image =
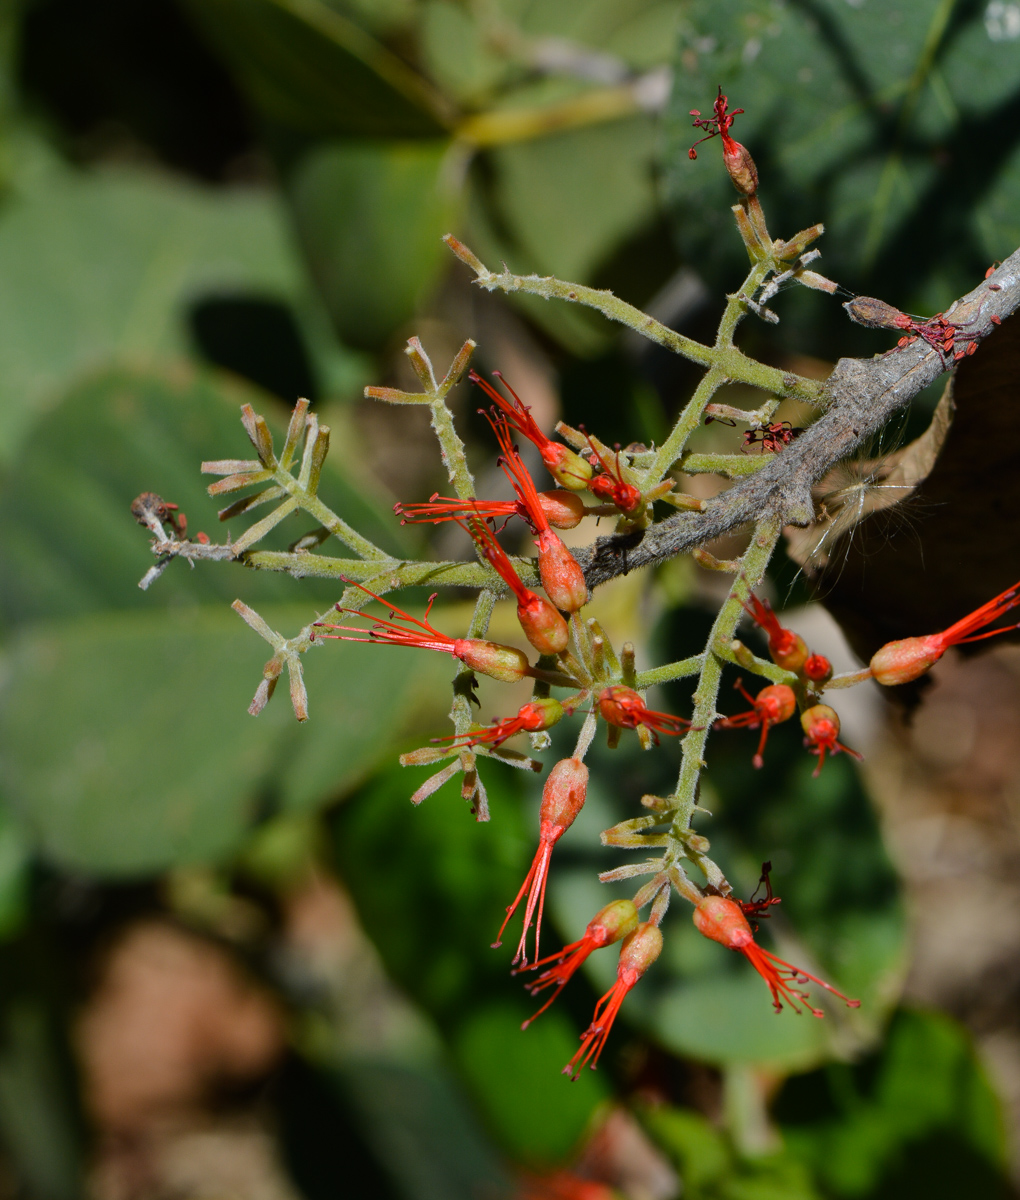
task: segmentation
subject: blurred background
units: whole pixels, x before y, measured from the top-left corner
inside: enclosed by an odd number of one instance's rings
[[[239,596],[288,634],[337,599],[329,584],[176,561],[148,592],[136,586],[152,559],[129,503],[150,489],[185,510],[190,529],[224,541],[198,462],[248,453],[237,406],[251,402],[279,431],[295,398],[307,395],[334,431],[321,494],[341,515],[397,554],[461,554],[450,533],[399,526],[388,509],[446,484],[424,413],[363,401],[366,383],[414,387],[401,348],[418,334],[440,369],[474,336],[479,370],[501,368],[547,428],[560,416],[619,443],[660,440],[697,378],[686,364],[576,307],[478,293],[439,240],[452,230],[486,261],[605,287],[705,340],[747,265],[728,210],[735,197],[711,144],[690,162],[690,116],[725,86],[760,170],[762,203],[777,237],[824,220],[822,271],[846,286],[927,316],[945,307],[1020,243],[1020,5],[998,0],[245,0],[4,0],[0,7],[0,755],[0,1196],[33,1200],[277,1200],[376,1197],[398,1200],[799,1200],[1013,1196],[1020,1176],[1020,652],[1001,642],[969,658],[950,654],[910,696],[839,693],[846,742],[867,755],[862,770],[837,757],[816,781],[795,729],[777,728],[762,772],[750,769],[751,734],[713,737],[702,802],[715,856],[745,896],[767,858],[782,902],[772,944],[864,1001],[823,1021],[776,1014],[748,965],[699,938],[679,903],[667,919],[664,957],[629,999],[598,1070],[570,1085],[560,1074],[614,968],[597,960],[525,1036],[517,1028],[531,1007],[490,941],[533,853],[538,782],[487,762],[493,821],[477,826],[451,785],[413,811],[407,799],[427,773],[396,766],[397,753],[445,732],[449,665],[430,656],[336,644],[307,657],[311,720],[299,727],[280,696],[255,721],[246,713],[267,649],[228,607]],[[845,670],[889,637],[940,629],[1020,576],[1015,332],[1008,321],[957,374],[954,421],[936,463],[924,436],[942,384],[818,489],[824,520],[796,534],[768,584],[784,619]],[[677,746],[642,755],[628,734],[619,750],[594,749],[591,798],[555,855],[547,943],[573,939],[612,893],[595,875],[623,860],[598,846],[598,833],[675,779]],[[643,666],[700,651],[727,580],[682,562],[602,588],[593,606],[615,641],[634,640]],[[838,356],[881,353],[894,339],[850,324],[833,297],[794,289],[775,298],[779,326],[746,321],[741,346],[770,362],[823,379]],[[452,395],[483,494],[497,486],[493,452],[466,384]],[[520,701],[483,686],[482,717],[509,715]],[[460,631],[468,599],[451,596],[435,623]],[[701,445],[736,449],[740,433],[714,425]],[[657,706],[684,713],[690,691],[662,688]],[[311,530],[297,521],[276,530],[283,547]]]

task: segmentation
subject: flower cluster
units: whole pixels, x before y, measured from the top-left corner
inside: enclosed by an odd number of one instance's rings
[[[405,765],[445,764],[411,796],[418,804],[458,774],[478,819],[488,819],[478,761],[490,759],[540,772],[543,764],[507,744],[528,735],[533,753],[550,747],[549,729],[576,716],[582,720],[573,751],[545,775],[533,861],[499,928],[494,946],[521,914],[512,967],[543,1002],[526,1026],[548,1008],[591,954],[619,943],[616,980],[599,1001],[566,1074],[597,1066],[620,1006],[663,951],[662,922],[673,893],[692,905],[694,925],[704,937],[742,955],[763,978],[775,1007],[823,1013],[810,999],[809,984],[853,1007],[858,1002],[757,944],[755,923],[777,902],[764,869],[765,898],[740,901],[693,824],[707,739],[713,731],[757,731],[752,765],[763,766],[772,727],[798,717],[817,775],[832,755],[861,756],[842,743],[830,692],[871,678],[883,687],[908,683],[928,671],[949,648],[1020,627],[1000,620],[1020,605],[1020,582],[941,632],[889,642],[862,671],[840,675],[757,595],[787,515],[777,507],[759,512],[741,558],[721,563],[701,545],[692,554],[701,565],[734,576],[703,654],[638,673],[632,645],[615,646],[598,621],[587,614],[590,582],[600,580],[599,545],[576,557],[560,535],[590,518],[616,517],[612,553],[625,560],[628,546],[655,539],[656,503],[701,514],[702,501],[676,491],[672,470],[713,458],[703,469],[738,479],[765,459],[692,454],[684,447],[703,419],[745,423],[744,448],[760,443],[763,455],[797,454],[813,435],[775,418],[782,397],[819,398],[819,385],[734,354],[733,329],[748,311],[775,321],[765,304],[788,279],[831,294],[837,286],[805,268],[819,252],[807,249],[823,230],[817,224],[785,240],[770,237],[757,193],[758,173],[750,154],[730,133],[736,115],[720,88],[711,117],[692,112],[706,139],[721,138],[724,164],[741,198],[733,211],[753,265],[742,289],[730,296],[716,346],[701,346],[606,293],[555,280],[492,273],[455,237],[445,241],[482,286],[582,302],[711,368],[660,448],[611,448],[585,429],[557,425],[561,440],[542,429],[523,400],[497,372],[493,383],[472,372],[513,499],[479,498],[445,397],[467,370],[474,345],[466,342],[441,382],[416,338],[407,353],[424,391],[368,388],[365,394],[392,404],[429,404],[454,494],[398,503],[402,522],[458,523],[472,539],[476,562],[449,564],[397,563],[327,508],[316,494],[330,434],[299,400],[279,456],[265,421],[246,405],[241,415],[258,460],[223,459],[203,464],[203,471],[223,477],[208,489],[213,496],[264,486],[220,511],[224,520],[273,501],[277,507],[224,547],[187,541],[184,515],[152,493],[138,498],[135,516],[153,532],[159,561],[142,582],[146,588],[174,556],[243,560],[249,565],[312,574],[318,538],[302,539],[288,553],[250,552],[257,542],[299,507],[359,557],[319,561],[322,576],[351,572],[335,619],[317,621],[296,638],[285,638],[239,601],[234,609],[274,647],[250,711],[258,714],[287,666],[296,715],[308,717],[300,657],[313,641],[336,639],[440,652],[458,660],[451,735],[403,756]],[[543,958],[539,944],[554,849],[585,805],[590,774],[585,759],[601,722],[611,748],[630,730],[649,752],[666,736],[681,738],[681,773],[670,796],[641,796],[643,812],[602,832],[604,845],[645,851],[645,859],[602,874],[604,883],[646,878],[632,897],[612,900],[593,916],[580,939]],[[432,624],[433,595],[419,617],[385,599],[382,593],[432,579],[481,591],[470,628],[458,637]],[[910,332],[951,358],[957,327],[938,317],[921,324],[880,302],[859,296],[847,310],[860,323]],[[530,699],[486,726],[471,720],[476,675],[533,688]],[[660,711],[647,700],[654,685],[691,675],[700,675],[690,715]],[[753,385],[772,397],[752,414],[710,400],[725,378]],[[487,638],[493,603],[511,598],[526,649]],[[742,670],[735,686],[748,708],[727,714],[715,711],[725,668]],[[519,520],[534,541],[534,558],[512,557],[499,538]],[[514,439],[531,442],[553,484],[539,490]],[[764,638],[769,658],[759,657],[735,635],[745,615]],[[742,681],[753,674],[766,682],[753,696]],[[383,605],[383,615],[367,616],[361,610],[371,600]]]
[[[503,743],[523,733],[537,737],[570,715],[583,711],[586,718],[574,754],[557,762],[546,777],[538,819],[538,849],[500,927],[494,948],[519,909],[523,912],[513,963],[516,972],[536,972],[528,987],[532,995],[551,992],[526,1026],[549,1007],[591,953],[620,942],[617,975],[612,988],[600,999],[577,1052],[564,1071],[575,1078],[584,1065],[596,1066],[623,1000],[660,955],[663,941],[660,925],[673,890],[694,904],[693,922],[703,936],[743,955],[766,983],[775,1006],[823,1015],[804,988],[812,983],[854,1008],[857,1004],[811,973],[780,959],[757,943],[748,918],[765,915],[777,897],[740,902],[707,854],[707,840],[682,829],[690,857],[707,877],[704,887],[691,882],[677,861],[664,860],[646,871],[654,877],[631,899],[613,900],[591,919],[581,938],[544,959],[539,948],[547,884],[555,845],[575,820],[585,802],[589,772],[583,760],[599,719],[606,724],[613,745],[623,730],[634,730],[648,749],[662,736],[706,731],[687,718],[648,707],[629,645],[618,656],[598,622],[582,616],[589,595],[581,567],[554,528],[569,529],[609,501],[627,524],[648,518],[653,499],[627,480],[621,455],[610,461],[587,434],[588,455],[546,437],[518,395],[505,385],[508,396],[475,374],[471,377],[493,404],[485,411],[499,447],[499,463],[515,492],[512,502],[434,496],[426,503],[400,503],[395,508],[405,521],[457,522],[471,535],[478,555],[514,599],[521,632],[540,657],[534,665],[522,649],[481,639],[448,637],[430,624],[431,600],[421,620],[390,604],[389,614],[368,624],[320,622],[318,635],[435,650],[454,655],[471,670],[503,682],[535,679],[535,694],[516,714],[451,735],[444,746],[409,761],[431,761],[469,749],[484,756],[504,756]],[[733,588],[741,606],[766,639],[770,659],[789,682],[767,684],[753,697],[738,679],[734,685],[750,706],[745,712],[715,718],[716,730],[760,729],[753,765],[761,767],[770,728],[799,714],[807,750],[818,757],[817,776],[827,755],[841,752],[861,757],[838,740],[841,725],[834,709],[820,700],[826,688],[871,676],[883,684],[903,683],[926,671],[949,646],[1000,631],[977,632],[1020,602],[1019,584],[942,633],[888,644],[851,680],[834,676],[830,662],[779,621],[768,602],[751,591],[741,577]],[[622,823],[602,836],[619,846],[650,846],[649,828],[676,815],[665,800],[657,814]],[[533,565],[512,559],[495,536],[516,516],[529,528],[538,554]],[[514,442],[515,434],[528,438],[561,488],[540,493]],[[760,663],[738,642],[733,658],[760,672]],[[523,573],[536,574],[544,596],[524,583]],[[553,686],[568,692],[561,699],[550,695]],[[601,503],[586,507],[583,491]],[[359,610],[340,608],[352,619]]]

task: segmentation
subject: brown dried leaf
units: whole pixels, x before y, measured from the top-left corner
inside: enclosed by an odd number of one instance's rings
[[[1020,320],[1013,318],[985,340],[975,354],[962,360],[927,432],[915,442],[881,461],[840,468],[823,482],[843,488],[843,497],[822,498],[826,511],[826,520],[794,533],[791,555],[810,570],[812,558],[819,563],[818,592],[865,662],[881,644],[896,638],[940,631],[1020,579],[1020,408],[1016,402],[1020,372]],[[842,485],[832,477],[843,471]]]

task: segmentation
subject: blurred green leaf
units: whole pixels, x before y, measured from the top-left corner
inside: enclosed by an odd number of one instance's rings
[[[506,996],[511,951],[490,949],[508,905],[518,890],[533,849],[525,827],[516,773],[503,765],[484,761],[480,763],[493,815],[489,823],[476,824],[460,797],[456,780],[412,809],[408,797],[434,769],[387,768],[336,813],[334,828],[337,860],[363,921],[391,976],[418,1002],[442,1022],[455,1019],[485,991]]]
[[[294,298],[302,285],[276,200],[258,189],[212,191],[151,173],[118,169],[79,175],[49,166],[22,180],[0,215],[0,462],[13,462],[35,416],[56,402],[72,377],[116,358],[144,361],[170,355],[176,357],[188,349],[186,306],[198,297],[226,289]]]
[[[490,152],[496,176],[494,201],[506,227],[538,272],[584,283],[627,237],[645,223],[655,211],[654,161],[657,142],[656,126],[652,118],[637,116],[500,147]]]
[[[70,1075],[55,1043],[54,1032],[46,1012],[37,1001],[22,999],[9,1004],[3,1016],[0,1056],[0,1135],[31,1194],[43,1200],[76,1200],[81,1195],[83,1166],[80,1125]]]
[[[306,134],[413,138],[438,136],[453,117],[452,109],[441,93],[358,25],[320,0],[188,0],[186,6],[197,24],[226,58],[244,89],[264,114],[280,124]]]
[[[512,1185],[506,1169],[448,1069],[441,1064],[397,1063],[358,1056],[331,1073],[361,1120],[364,1136],[407,1200],[477,1200],[478,1196],[510,1194]]]
[[[578,1047],[578,1031],[562,1012],[552,1012],[522,1034],[520,1026],[538,1004],[521,1000],[520,983],[509,976],[510,936],[499,951],[490,945],[526,871],[532,847],[523,830],[520,789],[506,767],[483,761],[481,766],[490,797],[492,821],[481,825],[472,820],[454,785],[449,785],[412,810],[406,800],[423,773],[388,768],[336,813],[334,825],[338,862],[362,919],[391,976],[439,1021],[448,1035],[456,1061],[479,1102],[487,1124],[508,1152],[534,1162],[560,1162],[578,1142],[605,1090],[599,1077],[588,1072],[573,1086],[559,1073]]]
[[[825,272],[855,290],[873,290],[904,307],[927,303],[938,308],[973,282],[973,273],[1015,248],[1014,219],[997,229],[997,217],[1016,212],[1020,65],[1007,6],[960,5],[949,0],[888,0],[882,4],[848,5],[839,0],[792,6],[773,0],[742,0],[726,7],[696,0],[685,11],[672,104],[675,166],[671,180],[681,242],[692,258],[710,257],[736,271],[744,253],[728,225],[733,194],[716,146],[707,142],[693,163],[681,151],[697,139],[687,110],[709,111],[719,82],[735,107],[747,109],[733,130],[757,158],[766,213],[783,220],[776,236],[824,220]]]
[[[19,931],[28,913],[31,863],[31,849],[29,840],[21,823],[15,819],[6,804],[0,804],[0,940],[6,940]]]
[[[291,172],[289,192],[299,237],[309,265],[340,337],[354,346],[376,348],[386,344],[401,324],[411,318],[451,258],[441,239],[454,222],[456,197],[446,176],[450,171],[447,142],[349,142],[326,142],[308,153]]]
[[[668,1154],[680,1173],[685,1200],[820,1200],[821,1194],[814,1185],[807,1169],[790,1154],[780,1152],[753,1159],[742,1158],[735,1150],[729,1138],[700,1114],[690,1110],[663,1106],[639,1110],[640,1118],[658,1146]]]
[[[312,720],[300,726],[294,721],[284,683],[266,710],[255,720],[245,711],[270,651],[228,608],[183,607],[164,612],[96,614],[27,626],[13,643],[0,700],[0,733],[10,801],[38,840],[44,855],[64,867],[113,876],[139,875],[179,864],[220,862],[235,852],[252,824],[275,810],[303,811],[339,796],[379,763],[401,732],[411,707],[440,691],[449,664],[421,654],[416,662],[360,644],[316,651],[305,664]],[[310,617],[308,606],[263,609],[264,618],[277,628],[296,628]]]
[[[489,1003],[468,1017],[453,1033],[453,1049],[458,1064],[480,1102],[482,1110],[501,1143],[515,1157],[534,1164],[555,1164],[564,1161],[591,1124],[595,1109],[610,1096],[603,1077],[585,1069],[573,1083],[560,1073],[579,1047],[577,1032],[560,1010],[550,1011],[522,1034],[521,1023],[540,1005],[540,1000],[526,1006],[509,1000]]]
[[[234,565],[201,564],[192,572],[183,561],[173,563],[146,593],[137,588],[139,579],[154,561],[147,547],[151,536],[130,516],[131,501],[142,491],[155,491],[188,514],[190,535],[204,529],[217,542],[227,537],[215,514],[223,504],[204,493],[211,478],[198,472],[202,459],[251,456],[253,451],[239,419],[240,405],[248,401],[268,417],[280,444],[285,413],[269,396],[224,375],[180,364],[164,371],[107,370],[79,382],[36,424],[32,437],[0,488],[0,552],[7,566],[0,583],[0,614],[7,623],[106,609],[154,609],[242,597],[253,604],[303,598],[309,614],[337,599],[337,585],[262,572],[256,574]],[[322,480],[322,498],[367,535],[395,552],[403,541],[396,521],[381,515],[341,476],[333,458],[327,458]],[[298,515],[281,526],[282,546],[316,526],[310,517]],[[261,514],[233,519],[229,528],[235,535]]]
[[[887,1200],[907,1195],[940,1196],[979,1195],[990,1200],[1012,1194],[1006,1179],[1007,1158],[1002,1111],[965,1031],[946,1015],[904,1010],[897,1012],[882,1048],[856,1064],[834,1062],[812,1073],[789,1080],[778,1098],[775,1113],[790,1151],[811,1166],[826,1191],[833,1196]]]

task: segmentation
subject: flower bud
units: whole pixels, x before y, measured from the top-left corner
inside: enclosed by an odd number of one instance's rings
[[[609,903],[589,922],[584,935],[599,946],[610,945],[626,937],[637,928],[639,921],[638,910],[630,899],[619,899]]]
[[[788,720],[796,710],[796,695],[789,686],[781,684],[765,686],[754,699],[754,707],[760,717],[772,724],[777,724]]]
[[[784,629],[782,637],[776,639],[770,638],[769,644],[770,654],[774,662],[783,669],[793,672],[799,672],[809,657],[810,652],[803,638],[799,635],[790,630]]]
[[[584,804],[589,773],[582,760],[572,757],[561,760],[554,765],[545,783],[540,810],[540,826],[552,825],[562,832],[572,823]]]
[[[593,469],[591,464],[571,449],[558,443],[550,443],[551,450],[543,453],[543,460],[547,469],[560,486],[573,492],[579,492],[586,489],[593,474]]]
[[[833,671],[831,663],[825,656],[817,654],[811,654],[805,661],[802,668],[802,672],[805,677],[816,684],[826,683],[832,677]]]
[[[578,611],[588,601],[588,590],[582,569],[562,540],[552,530],[546,530],[537,537],[539,574],[545,591],[557,609],[571,613]]]
[[[753,941],[753,935],[746,918],[738,903],[731,899],[718,895],[707,895],[696,907],[693,916],[694,925],[702,935],[732,950],[739,950]]]
[[[536,594],[530,593],[517,604],[517,616],[523,631],[529,642],[542,654],[558,654],[567,648],[569,637],[569,629],[563,617],[551,603]]]
[[[736,189],[744,195],[750,196],[756,193],[758,186],[758,176],[755,164],[748,150],[740,143],[723,134],[723,154],[724,164]]]
[[[840,730],[840,720],[834,709],[827,705],[819,704],[804,711],[801,715],[801,725],[806,736],[812,742],[833,740],[838,737]]]
[[[646,922],[639,925],[625,938],[621,947],[618,969],[618,975],[622,976],[626,973],[632,973],[637,978],[643,975],[659,956],[663,945],[662,933],[656,924]]]
[[[877,682],[885,686],[891,686],[909,682],[923,675],[944,654],[945,644],[939,634],[902,639],[888,643],[880,648],[870,660],[870,669]]]
[[[558,700],[552,697],[545,697],[536,699],[521,707],[518,713],[518,718],[521,722],[521,728],[529,732],[540,732],[550,728],[561,720],[565,713],[563,706]]]
[[[585,514],[585,504],[578,493],[560,489],[554,489],[538,493],[540,504],[550,525],[559,529],[571,529],[577,526]]]
[[[503,682],[513,683],[522,680],[529,673],[529,663],[526,655],[519,649],[480,639],[455,639],[453,652],[464,664],[473,670]]]

